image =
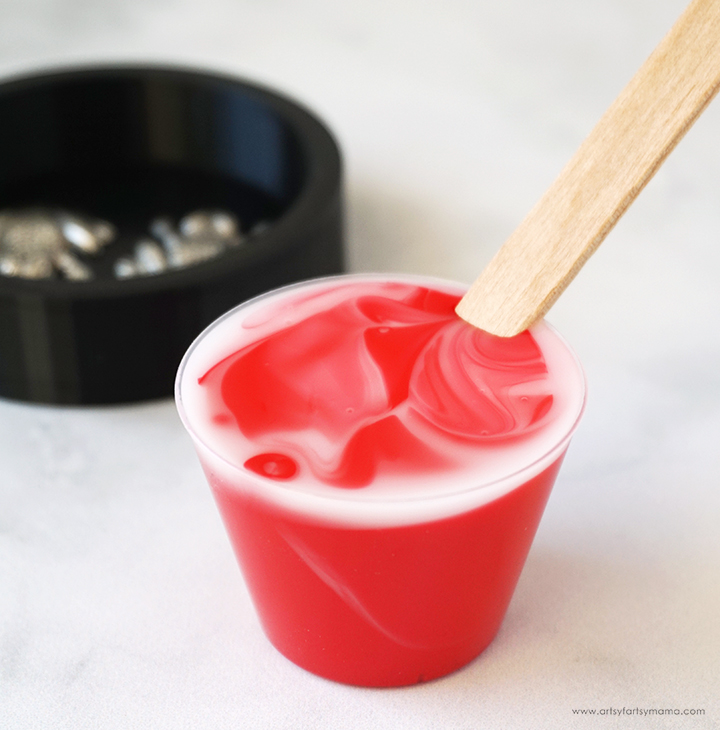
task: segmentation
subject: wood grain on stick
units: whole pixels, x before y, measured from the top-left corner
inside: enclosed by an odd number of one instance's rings
[[[694,0],[609,109],[550,188],[513,233],[460,302],[456,310],[459,316],[477,327],[504,337],[518,334],[544,315],[578,272],[709,102],[720,87],[720,0]]]

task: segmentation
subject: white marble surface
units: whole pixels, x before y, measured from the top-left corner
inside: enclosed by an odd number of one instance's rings
[[[502,631],[482,657],[451,677],[410,689],[379,691],[340,686],[309,675],[277,655],[262,635],[191,447],[170,401],[115,408],[62,409],[0,401],[0,728],[16,730],[108,728],[437,729],[524,728],[720,728],[720,302],[720,102],[714,102],[548,317],[580,352],[590,381],[590,403],[552,497]],[[347,160],[349,258],[354,270],[414,271],[470,281],[548,185],[602,112],[679,14],[683,0],[428,0],[367,0],[345,3],[326,0],[4,0],[0,7],[0,75],[74,63],[114,60],[178,62],[241,75],[278,87],[316,109],[337,133]],[[572,710],[703,709],[704,715],[580,716]]]

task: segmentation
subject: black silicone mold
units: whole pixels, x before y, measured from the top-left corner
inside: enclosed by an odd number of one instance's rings
[[[111,220],[121,232],[115,251],[129,245],[157,214],[178,217],[195,208],[220,207],[236,213],[247,228],[266,223],[245,245],[202,264],[153,276],[117,280],[101,260],[97,260],[97,277],[91,281],[30,280],[0,275],[0,396],[43,403],[72,404],[116,403],[171,396],[176,368],[187,346],[206,325],[235,304],[266,290],[306,278],[343,272],[341,159],[338,148],[327,128],[311,113],[281,95],[237,79],[183,69],[122,67],[67,70],[15,79],[0,84],[0,209],[36,205],[61,207]]]

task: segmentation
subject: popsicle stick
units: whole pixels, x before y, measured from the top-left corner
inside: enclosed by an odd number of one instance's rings
[[[720,84],[720,0],[694,0],[617,99],[613,103],[550,188],[506,242],[460,302],[456,311],[460,317],[482,329],[503,337],[518,334],[546,313],[667,157],[670,152],[718,91]]]

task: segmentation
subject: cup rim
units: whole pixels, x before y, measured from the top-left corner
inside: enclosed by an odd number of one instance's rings
[[[337,516],[343,515],[354,523],[398,522],[397,509],[405,508],[405,517],[416,523],[418,517],[432,510],[434,520],[438,511],[444,516],[461,513],[501,497],[544,471],[563,456],[583,416],[587,398],[587,378],[580,360],[561,334],[548,322],[543,323],[562,344],[576,365],[581,390],[575,415],[566,431],[552,447],[514,471],[501,477],[458,489],[432,494],[384,497],[353,496],[362,490],[336,488],[330,493],[313,493],[289,488],[255,474],[230,461],[217,452],[192,426],[185,410],[183,400],[183,375],[192,356],[206,335],[241,310],[258,304],[263,300],[300,288],[318,286],[335,281],[363,281],[368,280],[435,285],[445,289],[456,288],[459,294],[466,284],[438,277],[410,274],[366,273],[351,273],[313,278],[276,288],[245,301],[229,310],[209,325],[194,339],[181,360],[175,380],[175,403],[181,420],[199,452],[210,458],[215,468],[232,475],[242,475],[243,484],[252,484],[259,496],[321,519],[329,510]],[[471,499],[481,492],[485,499]],[[399,518],[403,524],[407,519]]]

